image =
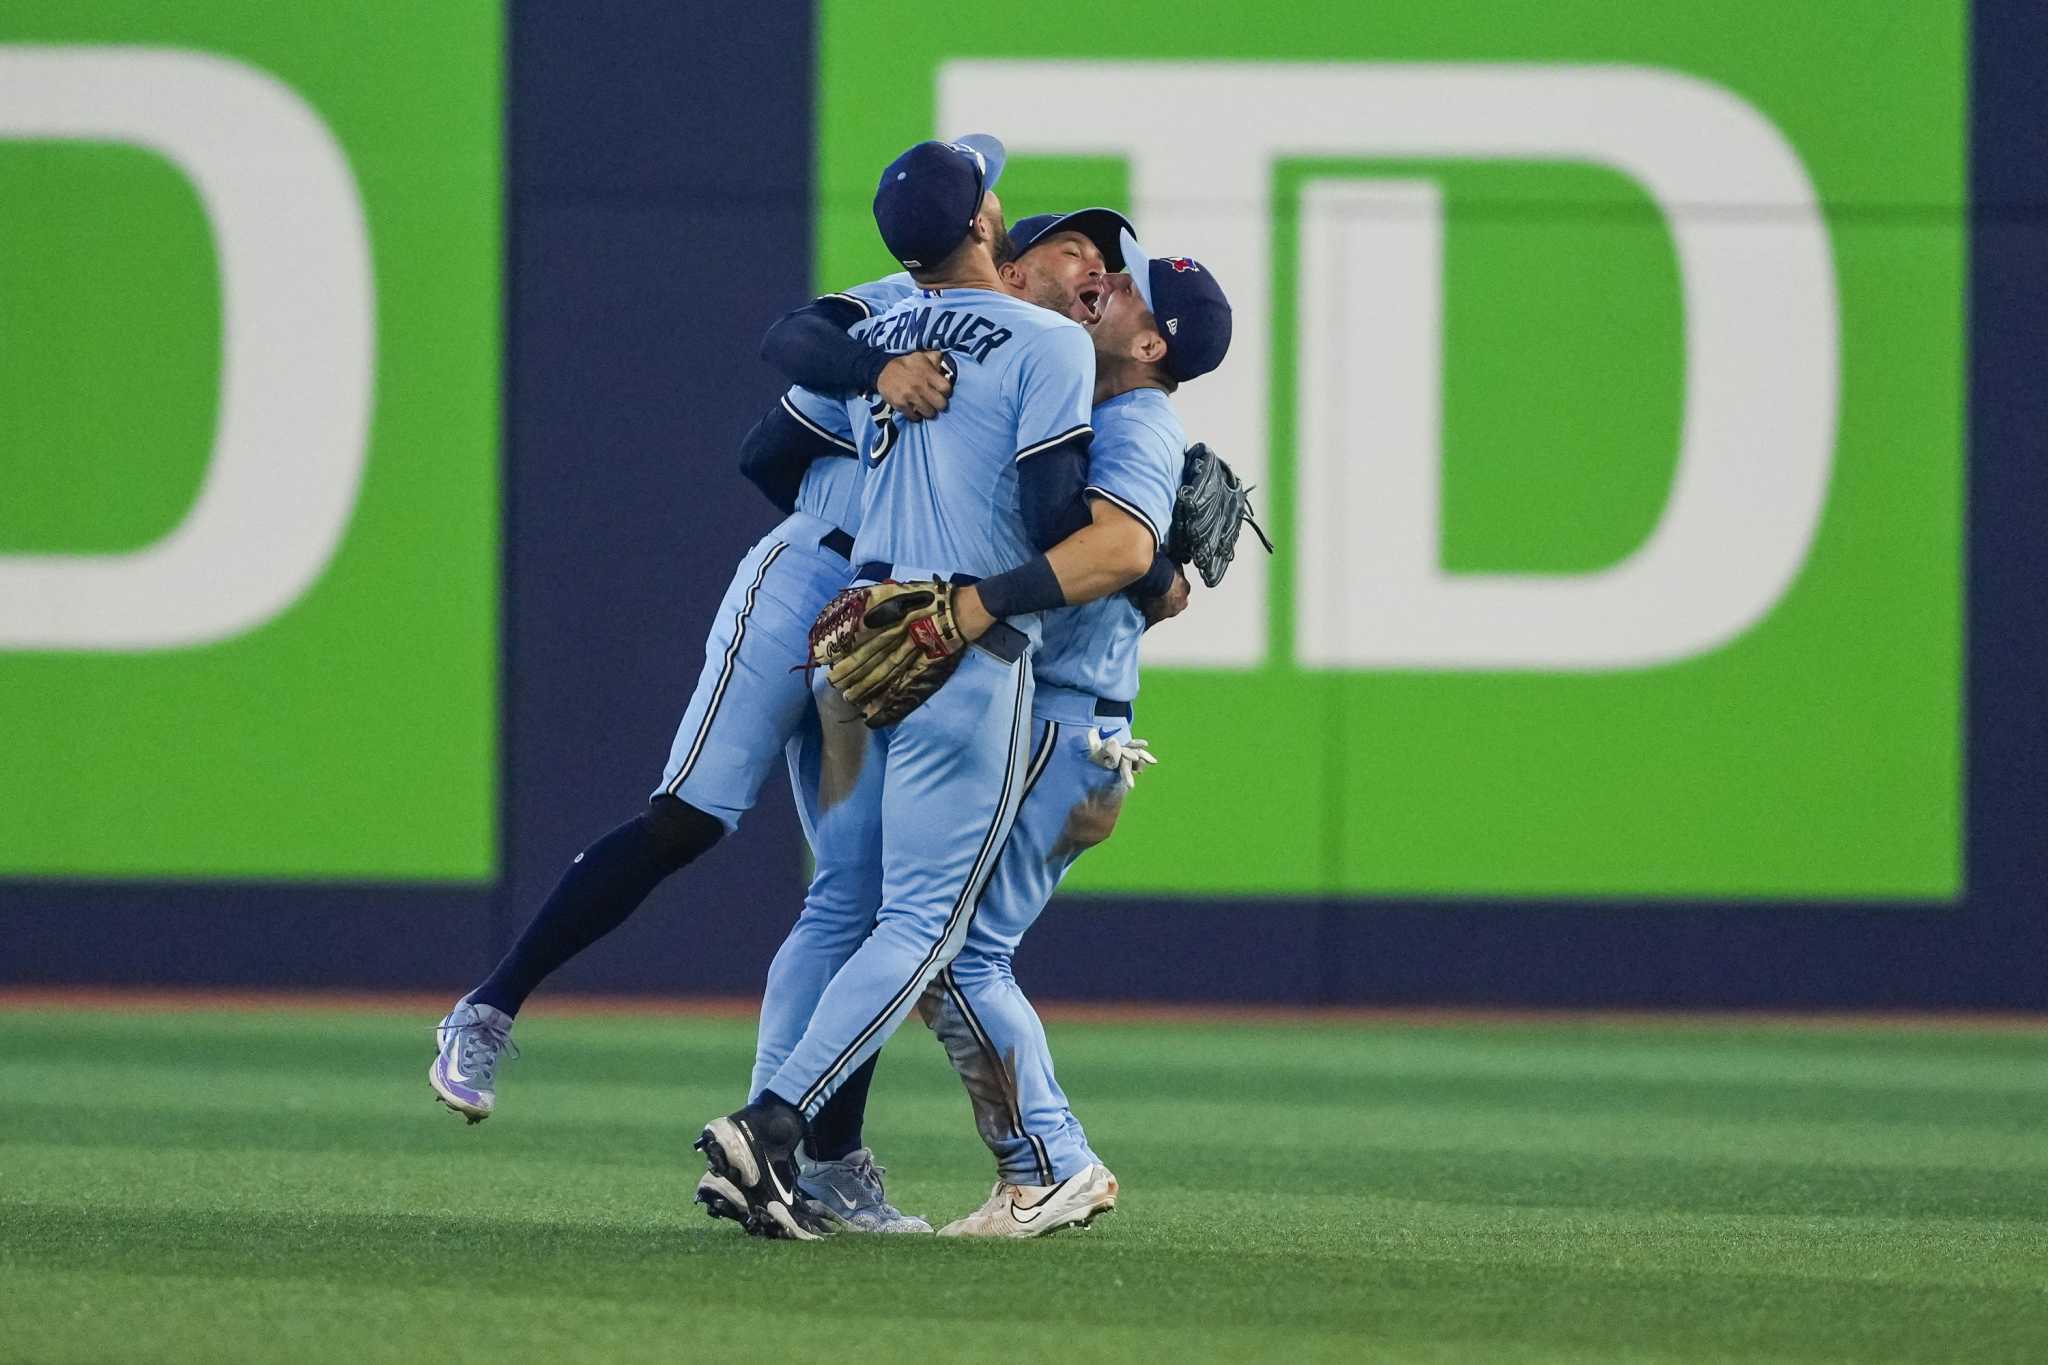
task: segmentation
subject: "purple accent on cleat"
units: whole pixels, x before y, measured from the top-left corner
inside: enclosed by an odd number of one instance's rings
[[[433,1072],[438,1088],[453,1098],[480,1108],[488,1108],[489,1104],[485,1095],[478,1091],[458,1083],[448,1077],[444,1058],[437,1055],[433,1064]]]
[[[437,1052],[429,1070],[429,1081],[438,1101],[476,1123],[490,1116],[495,1106],[495,1073],[502,1055],[518,1056],[510,1037],[513,1018],[497,1009],[464,1000],[436,1028]]]

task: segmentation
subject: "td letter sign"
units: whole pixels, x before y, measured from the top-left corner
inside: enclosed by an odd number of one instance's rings
[[[889,269],[864,210],[878,168],[913,139],[987,129],[1012,153],[1000,192],[1009,218],[1100,202],[1129,212],[1149,249],[1201,258],[1233,300],[1236,333],[1224,367],[1172,395],[1187,428],[1246,474],[1279,552],[1243,551],[1223,585],[1147,635],[1135,726],[1169,758],[1135,793],[1113,842],[1076,869],[1077,889],[1139,893],[1580,900],[1950,901],[1961,891],[1961,671],[1966,6],[1957,0],[1889,8],[1881,25],[1861,3],[1734,1],[1705,10],[1594,0],[1547,6],[1204,7],[1145,0],[1119,13],[1115,34],[1144,48],[1076,59],[1070,39],[1100,26],[1088,5],[1050,0],[1021,26],[969,12],[912,54],[891,36],[919,24],[909,4],[828,0],[822,10],[819,284],[836,289]],[[1869,121],[1871,91],[1885,92],[1883,135]]]

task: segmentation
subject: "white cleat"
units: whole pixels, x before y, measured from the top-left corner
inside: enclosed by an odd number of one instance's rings
[[[973,1213],[940,1229],[938,1236],[990,1237],[1020,1239],[1040,1236],[1068,1227],[1087,1227],[1097,1217],[1115,1210],[1119,1189],[1116,1179],[1106,1166],[1096,1163],[1077,1175],[1051,1186],[1022,1186],[998,1182],[987,1202]]]

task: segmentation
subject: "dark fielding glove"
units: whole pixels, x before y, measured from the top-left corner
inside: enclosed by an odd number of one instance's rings
[[[1164,550],[1177,563],[1195,565],[1206,587],[1218,586],[1233,559],[1242,526],[1250,524],[1269,555],[1274,545],[1254,520],[1248,496],[1251,490],[1240,481],[1225,461],[1203,443],[1187,449],[1180,489],[1177,493]]]
[[[870,729],[896,724],[931,696],[954,671],[968,642],[957,628],[953,607],[954,585],[940,581],[886,582],[843,590],[826,605],[809,632],[809,665],[826,669],[828,680],[847,702],[861,710]]]

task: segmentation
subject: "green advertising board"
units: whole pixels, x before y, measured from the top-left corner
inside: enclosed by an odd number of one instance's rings
[[[0,2],[0,463],[0,877],[487,880],[496,867],[502,14],[497,3],[301,5],[244,0],[64,4]]]
[[[1164,0],[954,12],[935,30],[928,11],[893,0],[824,0],[819,45],[817,282],[832,289],[891,271],[867,210],[877,169],[913,140],[986,129],[1011,144],[1001,194],[1008,217],[1099,202],[1129,211],[1152,251],[1193,255],[1215,270],[1237,308],[1236,340],[1224,369],[1175,396],[1190,429],[1251,472],[1278,555],[1241,557],[1225,584],[1151,637],[1136,727],[1165,757],[1140,785],[1111,844],[1077,868],[1071,888],[1153,895],[1950,900],[1961,893],[1966,21],[1962,0],[1902,6],[1754,1],[1684,8],[1594,0],[1539,6],[1191,6]]]

